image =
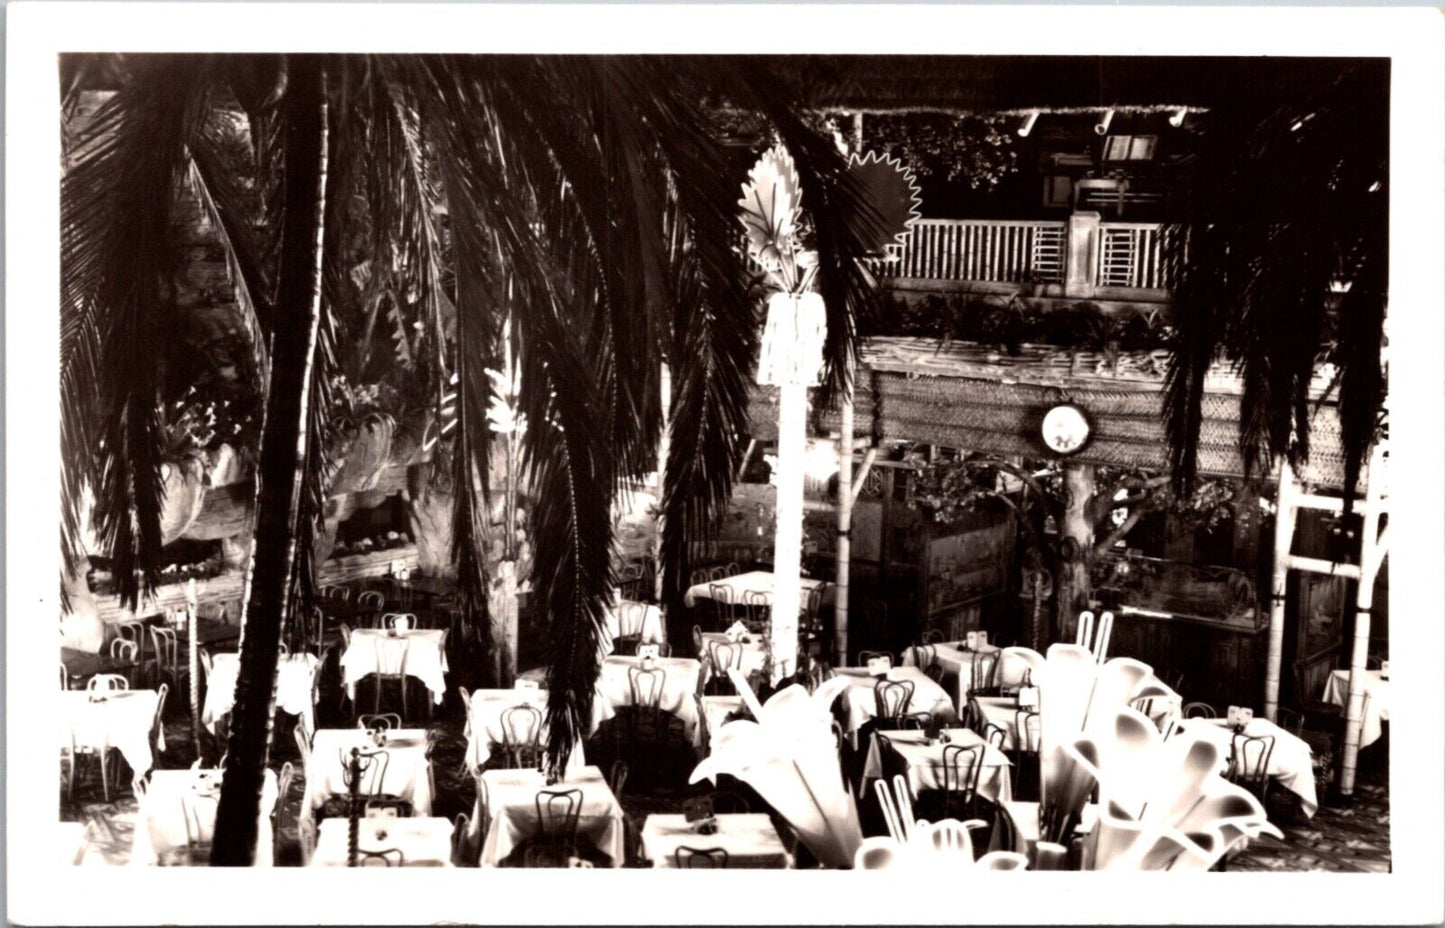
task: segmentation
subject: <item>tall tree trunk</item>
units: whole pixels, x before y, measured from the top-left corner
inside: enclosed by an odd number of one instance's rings
[[[1055,640],[1072,641],[1079,613],[1088,607],[1090,596],[1090,565],[1094,539],[1093,523],[1088,514],[1088,505],[1095,492],[1095,473],[1094,466],[1070,462],[1063,467],[1065,503],[1060,529],[1061,556],[1055,600],[1056,604]]]
[[[321,287],[320,261],[324,224],[327,131],[322,69],[320,56],[300,55],[289,58],[289,78],[285,104],[285,166],[286,186],[278,296],[274,313],[272,359],[256,478],[256,509],[253,546],[245,593],[239,670],[211,861],[215,866],[247,866],[253,864],[274,707],[278,654],[292,579],[307,440],[307,412],[320,313]]]

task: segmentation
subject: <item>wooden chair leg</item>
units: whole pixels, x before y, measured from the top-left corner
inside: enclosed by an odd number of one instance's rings
[[[96,752],[99,760],[104,802],[109,803],[109,788],[107,764],[107,758],[108,750],[101,749]]]

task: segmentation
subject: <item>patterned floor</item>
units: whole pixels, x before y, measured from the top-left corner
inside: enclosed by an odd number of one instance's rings
[[[1230,871],[1293,871],[1388,872],[1390,868],[1390,822],[1386,741],[1364,753],[1354,803],[1347,807],[1324,805],[1312,819],[1305,819],[1286,801],[1270,800],[1271,819],[1285,832],[1285,841],[1263,838],[1227,864]],[[686,783],[696,759],[676,730],[661,744],[648,739],[630,748],[614,736],[620,733],[608,724],[586,744],[587,760],[608,772],[619,758],[629,763],[629,773],[620,798],[625,811],[636,823],[657,812],[681,812],[683,800],[708,788]],[[61,819],[89,823],[87,848],[82,865],[128,864],[138,808],[128,786],[113,788],[110,802],[103,801],[96,768],[83,765],[76,785],[75,802],[65,802],[63,779]],[[436,789],[433,814],[450,818],[473,809],[475,782],[461,767],[465,746],[459,708],[449,704],[430,725],[440,735],[433,758]],[[182,719],[166,721],[167,750],[157,761],[162,768],[185,768],[196,758],[188,722]],[[300,761],[289,729],[291,722],[279,717],[271,766]],[[323,696],[319,722],[323,727],[350,724],[349,716],[335,711],[336,701]],[[298,776],[286,800],[299,808],[305,786]],[[203,735],[202,751],[212,763],[217,749],[209,735]],[[283,859],[294,859],[295,847],[282,847]],[[864,809],[865,827],[871,831],[869,809]]]

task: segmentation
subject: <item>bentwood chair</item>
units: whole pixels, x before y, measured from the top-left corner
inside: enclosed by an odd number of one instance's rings
[[[762,634],[766,632],[770,620],[771,606],[771,594],[765,591],[755,590],[748,590],[743,592],[743,620],[751,633]]]
[[[638,646],[642,643],[643,633],[647,615],[647,604],[626,600],[619,603],[616,610],[618,629],[618,633],[613,639],[613,653],[623,656],[636,654]]]
[[[709,848],[703,849],[681,846],[674,851],[674,861],[678,869],[727,869],[729,865],[729,852],[723,848]]]
[[[981,774],[984,746],[976,744],[966,746],[950,744],[944,747],[943,758],[944,785],[943,790],[943,817],[962,820],[976,818],[977,792]]]
[[[188,681],[188,666],[180,659],[179,640],[175,629],[159,626],[149,626],[155,659],[157,677],[164,677],[179,690],[184,681]]]
[[[376,731],[388,731],[402,728],[402,717],[395,713],[367,713],[359,716],[357,725],[360,729]]]
[[[986,723],[983,737],[986,743],[1000,751],[1003,750],[1007,740],[1007,731],[1003,728],[997,725],[990,723]]]
[[[739,604],[734,601],[732,587],[712,581],[709,586],[709,600],[712,605],[715,626],[716,630],[724,630],[740,617]]]
[[[545,789],[538,792],[534,800],[537,816],[538,834],[525,853],[525,865],[529,867],[566,867],[570,859],[578,856],[577,843],[578,828],[584,793],[579,788],[566,789]]]
[[[135,642],[124,638],[116,638],[111,641],[109,652],[118,672],[125,677],[130,687],[136,687],[140,683],[138,676],[140,671],[139,648]]]
[[[405,866],[405,857],[403,852],[396,848],[375,850],[359,850],[357,856],[357,867],[370,867],[401,868]]]
[[[1229,767],[1227,773],[1229,779],[1254,793],[1263,805],[1266,799],[1270,782],[1268,766],[1275,744],[1274,736],[1253,736],[1235,734],[1231,740],[1231,749]]]
[[[713,791],[709,796],[713,813],[718,815],[747,814],[751,812],[751,808],[746,798],[739,794],[731,791],[721,790],[723,791]]]
[[[1218,713],[1214,707],[1208,703],[1197,701],[1193,701],[1184,704],[1182,707],[1182,715],[1184,719],[1201,718],[1213,719],[1218,717]]]
[[[382,690],[386,683],[396,683],[400,691],[403,719],[408,715],[406,677],[405,670],[410,639],[404,636],[394,637],[378,636],[373,639],[376,655],[376,671],[368,676],[374,677],[373,706],[373,713],[380,713]],[[353,713],[357,709],[353,702]]]
[[[988,720],[976,696],[970,695],[965,705],[961,720],[962,726],[969,729],[982,736],[988,723]]]
[[[913,681],[892,681],[880,678],[874,685],[876,727],[880,729],[897,729],[901,727],[903,718],[907,715],[914,691]]]
[[[743,645],[725,641],[714,641],[708,645],[708,662],[709,666],[707,686],[711,695],[730,695],[735,693],[735,687],[728,673],[729,668],[742,672]]]
[[[154,676],[154,661],[147,657],[147,647],[148,629],[140,619],[130,619],[116,624],[117,633],[120,638],[132,642],[136,648],[135,662],[138,666],[137,671],[138,676],[132,680],[134,685],[142,685],[142,681],[151,681]]]
[[[909,650],[915,666],[926,672],[937,664],[937,646],[928,644],[913,645]]]
[[[979,651],[972,654],[971,667],[971,678],[970,693],[979,696],[998,695],[996,682],[999,651]]]
[[[1042,738],[1041,717],[1037,711],[1020,710],[1015,713],[1014,776],[1013,792],[1016,799],[1027,801],[1035,801],[1039,798],[1041,769],[1039,752]]]
[[[125,676],[118,674],[105,673],[92,675],[87,684],[87,690],[92,693],[105,693],[126,691],[130,689],[130,682]]]
[[[657,667],[628,666],[628,674],[631,703],[626,712],[626,727],[630,745],[635,746],[643,724],[650,724],[654,737],[661,741],[665,739],[672,717],[661,707],[666,685],[666,672]]]
[[[920,640],[925,645],[936,645],[945,643],[946,639],[943,631],[939,629],[929,629],[924,631]]]
[[[470,835],[470,817],[463,811],[456,816],[452,835],[452,864],[457,867],[478,867],[480,844],[472,841]]]
[[[543,726],[543,714],[534,706],[523,704],[510,707],[503,712],[500,718],[503,737],[503,752],[506,766],[511,769],[534,769],[539,767],[542,757],[541,735]]]

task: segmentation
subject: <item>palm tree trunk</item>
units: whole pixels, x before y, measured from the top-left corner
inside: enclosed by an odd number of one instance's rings
[[[256,854],[257,829],[273,717],[278,654],[292,580],[307,441],[308,404],[320,315],[322,243],[327,135],[322,66],[320,56],[290,56],[286,101],[285,210],[282,226],[282,250],[273,335],[271,379],[268,387],[257,474],[254,540],[246,587],[239,671],[211,861],[215,866],[250,866]]]

